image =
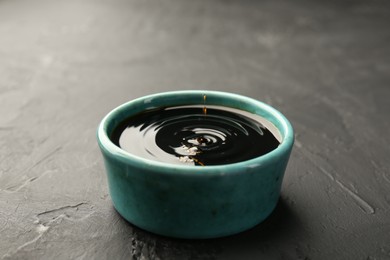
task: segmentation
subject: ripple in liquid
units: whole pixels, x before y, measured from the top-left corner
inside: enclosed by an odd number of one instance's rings
[[[219,106],[207,106],[207,114],[204,106],[179,106],[150,110],[128,118],[118,125],[111,136],[111,140],[122,149],[136,156],[167,163],[207,166],[229,164],[248,160],[266,154],[279,146],[281,139],[280,135],[275,126],[263,118],[245,111]]]

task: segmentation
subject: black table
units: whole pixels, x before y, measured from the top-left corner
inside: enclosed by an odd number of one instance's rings
[[[249,1],[178,1],[118,1],[99,0],[65,1],[16,1],[0,1],[0,258],[26,259],[215,259],[390,259],[390,101],[390,6],[388,1]],[[275,211],[265,222],[242,234],[220,239],[204,240],[180,240],[161,237],[141,230],[124,221],[113,208],[108,192],[103,163],[95,138],[96,127],[104,115],[121,103],[147,94],[178,89],[209,89],[238,93],[266,102],[283,112],[291,121],[296,131],[296,142],[285,177],[280,201]]]

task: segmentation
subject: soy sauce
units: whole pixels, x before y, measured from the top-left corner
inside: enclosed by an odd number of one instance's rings
[[[221,165],[245,161],[268,153],[279,146],[281,139],[280,135],[275,126],[260,116],[236,109],[219,106],[197,106],[182,106],[161,108],[147,111],[128,118],[119,124],[114,130],[111,136],[111,140],[122,149],[136,156],[167,163],[202,166]]]

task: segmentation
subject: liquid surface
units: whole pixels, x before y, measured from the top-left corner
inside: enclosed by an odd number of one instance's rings
[[[279,146],[281,138],[275,127],[262,117],[240,110],[216,106],[207,106],[207,114],[205,106],[182,106],[180,107],[171,107],[147,111],[124,120],[113,132],[111,140],[122,149],[136,156],[167,163],[205,166],[210,165],[221,165],[245,161],[266,154]]]

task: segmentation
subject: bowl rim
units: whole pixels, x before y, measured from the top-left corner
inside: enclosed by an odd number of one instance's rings
[[[153,171],[161,172],[170,175],[179,173],[182,175],[190,174],[188,175],[205,176],[200,172],[207,172],[207,176],[215,174],[225,174],[230,171],[231,174],[243,172],[243,168],[252,168],[268,164],[277,160],[282,156],[290,153],[294,142],[294,131],[292,126],[288,119],[280,112],[271,106],[258,100],[242,95],[229,92],[206,90],[180,90],[174,91],[161,92],[140,97],[129,101],[118,106],[110,111],[101,121],[97,129],[96,137],[100,148],[103,154],[109,155],[114,158],[126,164],[130,164],[142,168],[146,168],[148,172]],[[190,95],[212,95],[239,101],[261,109],[269,114],[277,120],[283,128],[276,126],[282,136],[282,142],[278,147],[270,152],[258,157],[239,162],[221,165],[212,165],[203,167],[192,165],[185,165],[166,163],[145,158],[132,154],[122,149],[113,143],[110,139],[107,132],[108,125],[120,114],[135,104],[142,102],[145,104],[156,98],[160,98],[177,96]],[[242,110],[254,113],[255,112],[243,109]]]

